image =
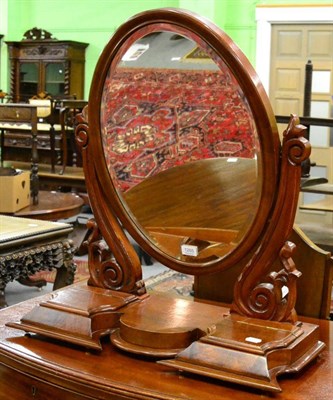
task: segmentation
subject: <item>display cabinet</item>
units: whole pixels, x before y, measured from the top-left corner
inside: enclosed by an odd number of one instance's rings
[[[34,28],[24,33],[24,38],[20,41],[5,41],[8,46],[10,69],[10,91],[14,102],[25,102],[30,98],[35,95],[42,92],[46,92],[54,98],[61,98],[69,96],[74,96],[81,100],[84,96],[85,51],[88,44],[80,42],[65,40],[58,40],[52,37],[52,34],[44,30]]]

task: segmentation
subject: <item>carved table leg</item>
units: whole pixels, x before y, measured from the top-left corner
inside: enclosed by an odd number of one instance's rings
[[[5,285],[2,283],[0,283],[0,309],[3,308],[7,307],[9,305],[6,303],[5,296]]]
[[[57,272],[53,288],[55,290],[68,285],[72,284],[74,281],[74,277],[76,269],[76,265],[73,260],[74,253],[75,251],[75,247],[72,240],[70,240],[64,244],[63,253],[63,265],[57,269]]]
[[[38,280],[33,280],[28,276],[26,277],[21,277],[16,280],[21,284],[25,286],[32,287],[36,287],[40,288],[47,285],[47,283],[46,281],[42,279]]]

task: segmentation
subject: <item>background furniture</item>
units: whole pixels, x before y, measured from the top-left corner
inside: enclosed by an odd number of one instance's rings
[[[31,218],[50,221],[69,218],[80,213],[81,208],[84,203],[83,199],[74,193],[68,192],[67,193],[52,191],[39,191],[39,201],[37,205],[31,204],[31,205],[20,210],[13,214],[14,216]]]
[[[84,98],[84,78],[85,50],[88,44],[74,41],[58,40],[54,39],[50,33],[41,29],[34,28],[25,32],[23,41],[9,41],[5,43],[8,45],[10,68],[10,92],[13,97],[13,102],[28,101],[29,98],[41,92],[47,92],[53,97],[61,97],[65,95],[76,95],[77,98]]]
[[[64,173],[60,174],[61,168],[62,170],[62,165],[56,165],[55,169],[55,173],[52,173],[50,169],[50,165],[44,164],[39,163],[39,167],[38,171],[40,187],[41,190],[56,190],[63,189],[67,191],[71,191],[80,192],[86,193],[85,179],[83,169],[82,167],[77,167],[67,166]],[[16,169],[29,170],[30,168],[30,163],[21,161],[9,160],[4,161],[4,167],[11,167]]]
[[[4,160],[23,161],[27,161],[29,152],[33,145],[31,130],[31,125],[30,121],[22,121],[15,119],[9,123],[5,121],[3,113],[0,116],[0,128],[2,132],[1,145],[2,163]],[[50,165],[51,172],[55,172],[56,156],[56,151],[61,151],[62,144],[61,137],[61,126],[58,124],[51,124],[47,122],[37,122],[36,129],[36,133],[35,146],[38,152],[38,163],[41,161]],[[16,107],[22,107],[22,103],[10,103],[0,106],[13,108]],[[37,111],[37,120],[39,120],[38,108],[35,104],[30,107],[35,107]]]
[[[39,271],[46,270],[56,269],[57,271],[54,287],[56,289],[72,283],[74,279],[75,267],[73,260],[74,248],[73,243],[67,236],[74,230],[70,224],[50,222],[0,215],[0,307],[6,306],[5,295],[5,288],[7,283],[18,279],[21,283],[36,286],[43,286],[46,282],[29,282],[29,276]]]
[[[3,155],[5,139],[5,131],[24,129],[28,134],[26,136],[29,143],[31,158],[31,195],[33,204],[38,204],[38,198],[39,185],[38,178],[38,159],[37,124],[37,107],[35,106],[24,104],[0,104],[0,120],[1,142],[0,150],[1,154],[1,166],[3,166]]]
[[[67,99],[55,100],[49,97],[43,99],[35,97],[29,100],[29,104],[34,105],[37,109],[37,139],[38,159],[40,164],[49,165],[52,173],[58,172],[62,175],[67,164],[75,166],[83,163],[78,158],[75,142],[74,133],[74,117],[88,102],[81,100],[71,100]],[[27,162],[27,149],[31,148],[30,124],[22,123],[9,124],[2,120],[0,115],[0,130],[2,127],[2,161],[6,160],[14,162]],[[62,164],[62,169],[56,172],[56,165]],[[12,103],[11,108],[15,105],[19,106],[22,104]]]
[[[59,174],[63,174],[67,165],[68,159],[68,152],[67,143],[69,143],[70,151],[71,166],[75,167],[83,164],[81,159],[78,165],[78,154],[76,148],[76,144],[74,134],[75,121],[75,117],[78,113],[82,112],[83,108],[89,103],[83,100],[67,99],[62,99],[56,102],[56,106],[59,110],[59,120],[61,128],[62,136],[62,168]]]

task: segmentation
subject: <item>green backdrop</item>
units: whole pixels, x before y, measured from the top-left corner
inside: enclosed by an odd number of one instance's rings
[[[187,9],[203,15],[216,23],[237,43],[253,64],[255,64],[256,31],[255,12],[256,6],[275,5],[332,4],[332,0],[272,0],[268,1],[242,0],[69,0],[0,0],[0,34],[4,35],[1,44],[0,88],[8,92],[8,60],[6,40],[17,41],[22,39],[24,32],[33,27],[42,28],[52,33],[55,38],[65,40],[75,40],[89,43],[86,54],[85,98],[88,98],[90,83],[97,60],[101,51],[116,28],[132,15],[144,10],[162,7],[173,7]]]

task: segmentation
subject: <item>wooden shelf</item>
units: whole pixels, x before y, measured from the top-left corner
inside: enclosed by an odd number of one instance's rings
[[[305,205],[301,205],[299,208],[302,210],[311,210],[322,211],[333,212],[333,197],[330,197],[330,196],[322,200],[311,203]]]
[[[325,183],[321,183],[323,184],[316,184],[311,186],[303,187],[301,189],[302,192],[312,193],[316,193],[329,195],[333,195],[333,184]],[[333,200],[331,200],[332,201],[333,203]]]
[[[86,192],[85,185],[85,179],[84,175],[83,168],[79,167],[75,167],[67,166],[64,174],[59,174],[63,167],[60,165],[56,165],[54,174],[50,169],[50,165],[46,164],[38,164],[38,173],[40,185],[41,186],[45,185],[56,188],[60,186],[61,187],[66,187],[79,190],[79,191]],[[5,167],[10,167],[23,170],[30,171],[31,167],[31,164],[27,162],[13,161],[8,160],[3,163]]]

